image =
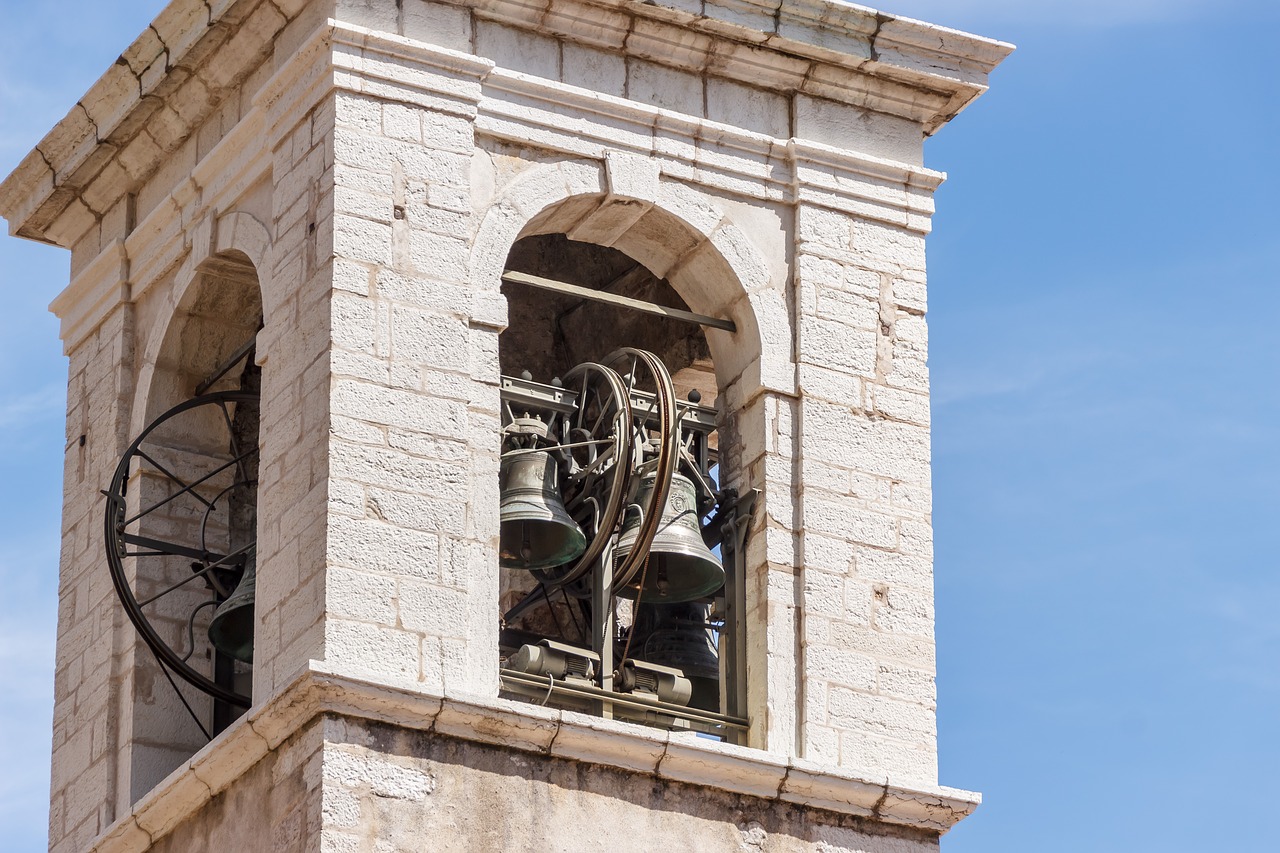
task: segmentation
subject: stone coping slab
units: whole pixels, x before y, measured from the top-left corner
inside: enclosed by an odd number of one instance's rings
[[[90,848],[94,853],[142,853],[224,791],[262,759],[320,715],[339,715],[409,728],[440,736],[569,760],[587,762],[629,772],[945,834],[980,804],[981,794],[944,787],[918,787],[862,777],[818,763],[646,727],[519,702],[433,692],[412,684],[390,684],[340,672],[313,661],[278,695],[250,711],[135,804],[131,811],[109,827]]]

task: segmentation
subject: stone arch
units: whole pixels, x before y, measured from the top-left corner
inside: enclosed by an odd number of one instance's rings
[[[145,340],[140,342],[141,360],[130,431],[136,435],[155,417],[181,400],[182,388],[174,384],[175,376],[165,376],[164,361],[182,335],[193,306],[211,280],[221,279],[238,292],[241,301],[256,303],[258,321],[274,316],[282,299],[262,273],[270,268],[272,247],[269,229],[255,217],[243,211],[232,211],[215,219],[211,217],[194,228],[191,252],[177,273],[172,286],[160,297],[163,301],[156,312],[160,321]],[[231,338],[203,354],[202,363],[215,358],[207,367],[217,364],[253,333],[246,326],[242,331],[243,340],[230,342]],[[260,362],[266,353],[258,352]]]
[[[172,407],[195,396],[196,389],[259,332],[264,314],[264,296],[257,270],[269,258],[270,246],[265,229],[248,215],[223,217],[217,234],[204,229],[203,252],[194,250],[165,289],[153,288],[155,324],[139,343],[142,360],[132,413],[131,439]],[[125,697],[124,724],[130,734],[129,786],[134,799],[147,791],[204,744],[202,736],[153,658],[139,647],[132,670],[132,691]],[[211,410],[200,409],[167,422],[148,439],[166,455],[159,457],[181,477],[183,460],[191,461],[198,474],[210,467],[204,461],[227,451],[228,434]],[[207,618],[213,611],[191,609],[198,585],[191,585],[174,600],[165,597],[147,617],[174,649],[173,624],[189,613],[193,630],[187,641],[204,676],[213,678],[216,667],[224,667],[237,692],[248,695],[248,668],[232,662],[220,663],[207,638]],[[210,551],[227,554],[256,535],[257,489],[252,486],[243,493],[224,525],[221,518],[212,525]],[[197,517],[176,499],[162,511],[149,516],[144,534],[187,546]],[[138,584],[164,588],[191,574],[179,558],[136,560],[131,570]],[[144,476],[140,465],[130,492],[131,511],[156,505],[171,494],[174,487],[153,471]],[[216,731],[235,714],[184,684],[185,699],[206,729]],[[241,359],[208,390],[257,390],[257,366]],[[257,441],[257,405],[230,411],[226,426],[234,436]],[[208,481],[209,488],[231,491],[216,477]],[[256,457],[246,482],[256,482]]]
[[[738,328],[735,333],[708,329],[706,333],[722,388],[738,381],[747,397],[762,386],[789,393],[794,391],[791,318],[783,296],[784,288],[752,239],[716,199],[681,183],[661,180],[658,162],[645,158],[610,153],[603,168],[595,161],[569,160],[530,167],[501,189],[481,220],[471,259],[471,287],[478,292],[498,290],[507,251],[522,237],[562,232],[574,239],[618,249],[669,281],[694,312],[730,318]]]
[[[732,319],[735,332],[703,328],[720,401],[724,401],[720,426],[721,484],[740,489],[759,489],[767,505],[769,487],[761,461],[770,444],[767,391],[794,395],[796,378],[793,350],[793,323],[787,297],[786,239],[782,223],[773,252],[767,254],[740,218],[742,207],[676,180],[663,179],[658,161],[610,151],[604,161],[572,160],[524,166],[524,171],[499,188],[482,214],[472,251],[469,284],[482,304],[498,298],[502,274],[511,248],[526,238],[562,235],[571,240],[617,250],[668,284],[693,312]],[[741,665],[748,705],[758,712],[747,742],[762,747],[768,739],[763,709],[767,691],[766,630],[756,627],[747,638]],[[762,612],[768,602],[767,557],[763,535],[756,535],[742,565],[745,612]],[[757,525],[763,526],[764,513],[756,510]],[[778,503],[778,512],[791,503],[785,499]]]

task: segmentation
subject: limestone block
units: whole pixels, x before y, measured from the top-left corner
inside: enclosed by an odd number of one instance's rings
[[[853,558],[856,569],[857,576],[868,581],[894,585],[901,585],[926,589],[931,588],[933,581],[932,561],[925,557],[904,554],[864,547],[852,546]]]
[[[927,482],[930,456],[927,428],[904,423],[870,419],[851,412],[846,408],[806,397],[802,409],[803,426],[802,441],[806,453],[814,453],[816,458],[847,460],[863,472],[902,481],[922,483]]]
[[[805,649],[804,658],[809,677],[817,681],[842,685],[853,690],[870,693],[876,689],[877,663],[875,659],[859,652],[834,646],[815,645]],[[847,721],[832,717],[830,722],[837,728],[847,728]],[[812,690],[819,698],[821,690]]]
[[[398,11],[401,4],[390,4],[376,0],[336,0],[335,14],[337,18],[345,22],[370,29],[395,34],[398,30]]]
[[[476,23],[475,40],[477,54],[492,59],[501,67],[551,80],[559,79],[560,60],[559,43],[552,39],[537,35],[528,31],[513,28],[486,21],[480,21]]]
[[[892,662],[879,662],[878,667],[876,688],[883,695],[906,700],[920,704],[930,709],[936,709],[936,687],[934,673]]]
[[[801,94],[795,97],[795,135],[821,143],[915,165],[922,164],[924,135],[919,123],[882,113]]]
[[[560,727],[560,712],[554,709],[503,700],[489,700],[482,704],[458,700],[446,703],[435,721],[434,730],[446,735],[468,740],[496,741],[514,749],[531,752],[548,753]]]
[[[420,643],[418,635],[393,628],[329,618],[324,621],[325,659],[332,664],[373,678],[384,677],[404,681],[418,681],[420,674]]]
[[[405,0],[402,10],[402,27],[404,36],[453,50],[467,52],[471,51],[472,37],[471,15],[465,7],[454,6],[432,0]]]
[[[692,116],[703,116],[703,80],[698,76],[644,60],[633,60],[628,63],[627,93],[629,98],[638,102]]]
[[[717,77],[709,77],[706,83],[706,117],[710,120],[732,125],[770,136],[784,139],[791,136],[790,105],[784,96]]]
[[[327,522],[330,532],[328,544],[329,559],[335,564],[400,577],[411,577],[432,580],[438,579],[439,537],[434,533],[403,529],[371,519],[352,519],[341,516],[331,516]]]
[[[474,129],[474,121],[469,117],[451,115],[434,112],[423,112],[421,116],[423,129],[423,143],[436,151],[446,151],[471,156],[475,148]],[[470,212],[469,205],[458,209],[462,212]]]
[[[326,578],[326,610],[328,615],[341,619],[387,625],[396,625],[397,597],[396,581],[392,578],[368,572],[334,566],[328,570]]]
[[[98,847],[108,849],[115,853],[144,853],[152,848],[152,840],[150,835],[139,827],[134,817],[130,814],[118,821],[102,835],[97,844]],[[50,831],[51,838],[58,838],[60,834]]]
[[[394,358],[418,363],[445,370],[463,370],[467,367],[466,358],[468,337],[466,323],[458,318],[439,315],[409,307],[394,306],[391,311],[392,354]]]
[[[626,42],[626,48],[631,55],[698,72],[707,66],[712,47],[712,39],[706,35],[690,29],[676,26],[649,17],[634,17]]]
[[[668,734],[662,730],[641,728],[630,724],[567,711],[562,713],[562,723],[550,747],[552,755],[584,762],[604,764],[647,773],[655,772],[666,751]]]
[[[876,262],[872,267],[892,271],[925,270],[924,236],[904,228],[864,219],[855,219],[852,226],[852,246],[857,255]]]
[[[837,321],[803,314],[798,318],[797,333],[801,361],[870,378],[874,376],[878,343],[878,331],[874,328],[861,327],[857,324],[874,322],[870,309],[863,309],[856,315],[851,311],[847,312],[850,322]]]
[[[399,625],[408,630],[440,637],[463,639],[467,636],[467,597],[456,590],[402,578],[398,584],[398,603]]]
[[[242,720],[217,738],[215,747],[207,747],[195,756],[191,764],[192,774],[207,786],[211,796],[218,796],[234,783],[246,767],[250,766],[268,754],[269,748],[266,740],[259,735],[246,720]]]
[[[845,538],[851,541],[883,548],[891,549],[897,547],[897,525],[894,517],[874,511],[850,506],[848,501],[828,498],[816,493],[806,493],[803,506],[804,527],[827,535]]]
[[[188,772],[190,763],[180,767],[158,785],[135,806],[135,819],[139,827],[153,838],[161,836],[172,830],[188,812],[197,808],[210,798],[210,791],[207,785],[192,773]],[[102,801],[100,797],[88,801]],[[151,808],[144,808],[144,804],[151,804]]]
[[[811,531],[805,531],[802,539],[803,563],[806,567],[842,575],[850,573],[854,566],[854,555],[860,552],[858,547],[842,538],[827,537]],[[887,553],[866,548],[869,553],[876,554]]]
[[[732,778],[734,789],[759,797],[774,797],[787,773],[785,762],[757,751],[725,743],[706,745],[690,736],[672,735],[668,740],[666,751],[658,767],[658,773],[661,777],[708,787],[723,787],[726,779]]]
[[[562,67],[561,80],[566,84],[621,98],[626,96],[626,63],[620,55],[569,42],[562,44]]]
[[[903,310],[924,314],[927,310],[927,286],[923,283],[902,278],[893,280],[892,292],[895,303]]]
[[[452,401],[434,400],[416,393],[396,388],[390,388],[349,379],[338,379],[334,384],[332,403],[334,413],[362,418],[374,424],[420,430],[448,436],[465,434],[468,424],[465,408]]]
[[[905,554],[915,555],[929,560],[933,559],[933,545],[932,526],[927,520],[923,521],[904,518],[899,521],[899,549]]]
[[[411,271],[444,279],[459,282],[467,280],[470,249],[469,240],[448,237],[416,230],[411,233],[409,252]]]
[[[882,600],[878,600],[874,620],[875,626],[885,631],[919,636],[932,640],[934,628],[934,613],[932,590],[894,586],[888,588]]]
[[[936,717],[931,709],[919,704],[833,687],[829,694],[828,712],[834,725],[845,730],[857,730],[884,735],[911,743],[929,744],[936,741]]]
[[[812,758],[794,760],[788,777],[780,791],[780,798],[785,801],[801,803],[814,808],[838,809],[843,812],[873,814],[876,805],[884,795],[886,786],[850,776],[836,777]]]
[[[463,315],[471,298],[458,281],[430,277],[434,271],[419,274],[403,272],[384,268],[376,271],[375,286],[377,295],[383,299],[400,304],[453,312]]]
[[[823,572],[806,565],[803,575],[803,601],[806,612],[829,617],[846,623],[870,625],[872,614],[871,598],[867,589],[856,583],[850,583],[845,576]],[[805,532],[806,542],[809,534]]]
[[[326,744],[323,754],[323,777],[325,781],[346,789],[355,790],[378,797],[418,802],[425,800],[435,789],[437,782],[432,775],[418,768],[390,760],[385,756],[362,750]]]
[[[632,20],[630,16],[604,6],[550,2],[541,23],[549,30],[569,34],[570,38],[564,41],[566,47],[572,42],[581,42],[596,47],[611,49],[623,49],[631,28]]]
[[[391,260],[392,232],[389,225],[338,213],[334,218],[333,244],[335,254],[344,259],[360,262],[390,266]]]
[[[847,729],[839,732],[842,765],[855,768],[860,774],[884,778],[896,784],[936,785],[938,772],[936,750],[931,743],[914,743],[892,739],[880,734],[854,729]]]

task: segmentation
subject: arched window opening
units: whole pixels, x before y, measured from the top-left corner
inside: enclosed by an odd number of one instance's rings
[[[741,569],[737,494],[721,487],[720,433],[734,416],[721,408],[714,362],[700,323],[671,284],[619,250],[550,234],[524,237],[508,255],[504,285],[510,320],[501,338],[502,402],[500,642],[505,693],[567,708],[740,742],[745,734]]]
[[[256,557],[260,369],[255,361],[255,340],[262,323],[262,303],[256,275],[248,260],[234,256],[216,259],[188,288],[155,354],[146,401],[146,425],[130,442],[105,493],[107,557],[115,589],[134,629],[122,731],[129,748],[129,789],[135,801],[245,712],[251,703]]]

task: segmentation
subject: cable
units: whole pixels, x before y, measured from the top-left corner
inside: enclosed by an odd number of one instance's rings
[[[212,737],[179,689],[157,653],[152,649],[153,654],[159,667],[191,717],[207,740],[212,742]]]

